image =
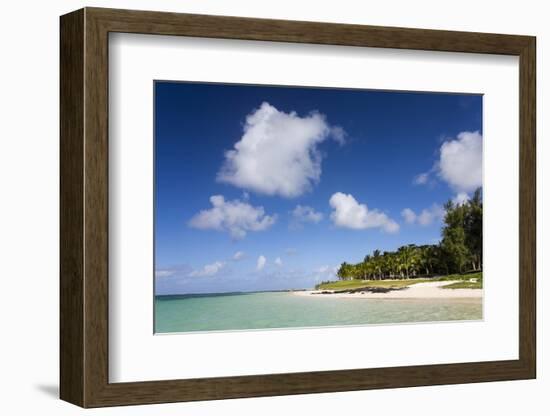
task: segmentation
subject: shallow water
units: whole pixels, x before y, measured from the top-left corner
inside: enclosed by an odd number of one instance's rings
[[[161,296],[155,298],[155,333],[282,328],[402,323],[462,320],[482,320],[482,299],[362,299],[334,298],[325,295],[301,296],[286,292],[260,292],[256,293]]]

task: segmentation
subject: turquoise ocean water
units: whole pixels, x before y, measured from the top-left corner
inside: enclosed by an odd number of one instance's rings
[[[218,331],[256,329],[359,325],[464,320],[482,320],[482,299],[362,299],[334,298],[322,295],[300,296],[287,292],[258,292],[254,293],[161,296],[155,297],[155,333],[202,331]]]

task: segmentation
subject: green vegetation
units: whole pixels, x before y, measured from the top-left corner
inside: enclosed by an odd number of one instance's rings
[[[442,276],[439,276],[431,280],[434,281],[467,281],[475,279],[476,280],[482,280],[482,272],[476,272],[474,273],[458,274],[454,274]]]
[[[441,243],[434,245],[425,245],[419,246],[412,244],[400,247],[395,251],[386,251],[374,250],[372,254],[367,255],[362,262],[356,264],[342,263],[337,273],[340,281],[362,281],[363,286],[368,281],[375,281],[407,279],[423,276],[449,275],[482,270],[482,213],[483,209],[481,189],[478,189],[470,200],[463,204],[459,204],[449,200],[444,207],[445,211],[444,222],[441,232]]]
[[[448,289],[457,289],[461,288],[478,289],[482,289],[482,271],[477,273],[459,274],[455,274],[430,278],[420,278],[393,280],[388,279],[382,280],[363,280],[359,279],[334,281],[330,282],[323,282],[315,286],[315,290],[340,291],[344,292],[353,290],[354,291],[361,289],[398,289],[420,283],[439,281],[451,281],[456,282],[442,287]]]
[[[480,272],[478,273],[471,273],[463,275],[452,275],[443,277],[438,279],[442,281],[447,280],[452,281],[461,280],[459,281],[442,287],[445,289],[481,289],[483,286],[483,280],[482,273]]]
[[[441,288],[448,289],[481,289],[482,287],[482,282],[480,281],[472,282],[464,281],[460,281],[462,282],[458,282],[444,286]]]
[[[417,283],[421,283],[433,281],[433,279],[420,279],[398,280],[366,280],[354,279],[352,280],[344,280],[329,282],[324,282],[319,284],[314,288],[317,290],[345,291],[366,288],[380,288],[397,289],[409,286]]]

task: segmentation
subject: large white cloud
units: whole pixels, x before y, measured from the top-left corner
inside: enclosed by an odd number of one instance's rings
[[[464,196],[482,186],[482,136],[478,131],[472,132],[465,131],[458,134],[456,138],[445,141],[441,146],[439,150],[439,157],[430,171],[419,174],[413,179],[413,183],[417,185],[424,185],[432,183],[430,179],[431,175],[435,173],[438,177],[449,185],[457,194],[457,199],[464,199]]]
[[[424,226],[431,225],[435,221],[441,220],[445,214],[444,208],[437,204],[433,204],[430,208],[426,208],[422,210],[418,215],[411,208],[406,208],[402,210],[401,214],[407,224],[418,224]]]
[[[214,276],[220,272],[225,266],[225,263],[220,261],[213,262],[215,263],[205,265],[204,267],[198,270],[195,270],[189,273],[189,276],[194,277],[209,277]]]
[[[211,209],[203,210],[194,216],[189,222],[189,226],[199,229],[210,229],[220,231],[227,231],[235,239],[240,239],[245,237],[248,231],[262,231],[267,229],[275,223],[276,219],[276,215],[266,215],[263,207],[259,206],[255,207],[245,202],[239,200],[225,201],[224,197],[220,195],[215,195],[209,198],[213,207]]]
[[[366,204],[361,204],[350,194],[346,194],[338,192],[331,196],[329,203],[333,210],[330,217],[335,225],[339,227],[359,230],[371,228],[380,228],[386,232],[393,233],[399,231],[399,225],[384,213],[377,210],[369,210]]]
[[[344,143],[345,133],[341,127],[332,127],[325,121],[325,116],[317,112],[301,117],[294,112],[288,113],[282,112],[265,101],[262,105],[247,116],[243,135],[239,141],[234,145],[234,149],[225,152],[225,161],[217,175],[217,181],[231,184],[238,187],[269,195],[278,195],[288,198],[296,197],[311,189],[320,179],[322,157],[317,145],[331,136],[340,144]]]
[[[457,135],[457,139],[444,142],[440,149],[439,174],[452,188],[459,192],[471,192],[482,185],[482,136],[477,132],[463,132]]]

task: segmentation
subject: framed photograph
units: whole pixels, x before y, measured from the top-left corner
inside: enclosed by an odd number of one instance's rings
[[[535,37],[90,8],[82,9],[61,17],[61,213],[60,398],[83,407],[93,407],[525,379],[536,378],[536,318]]]

